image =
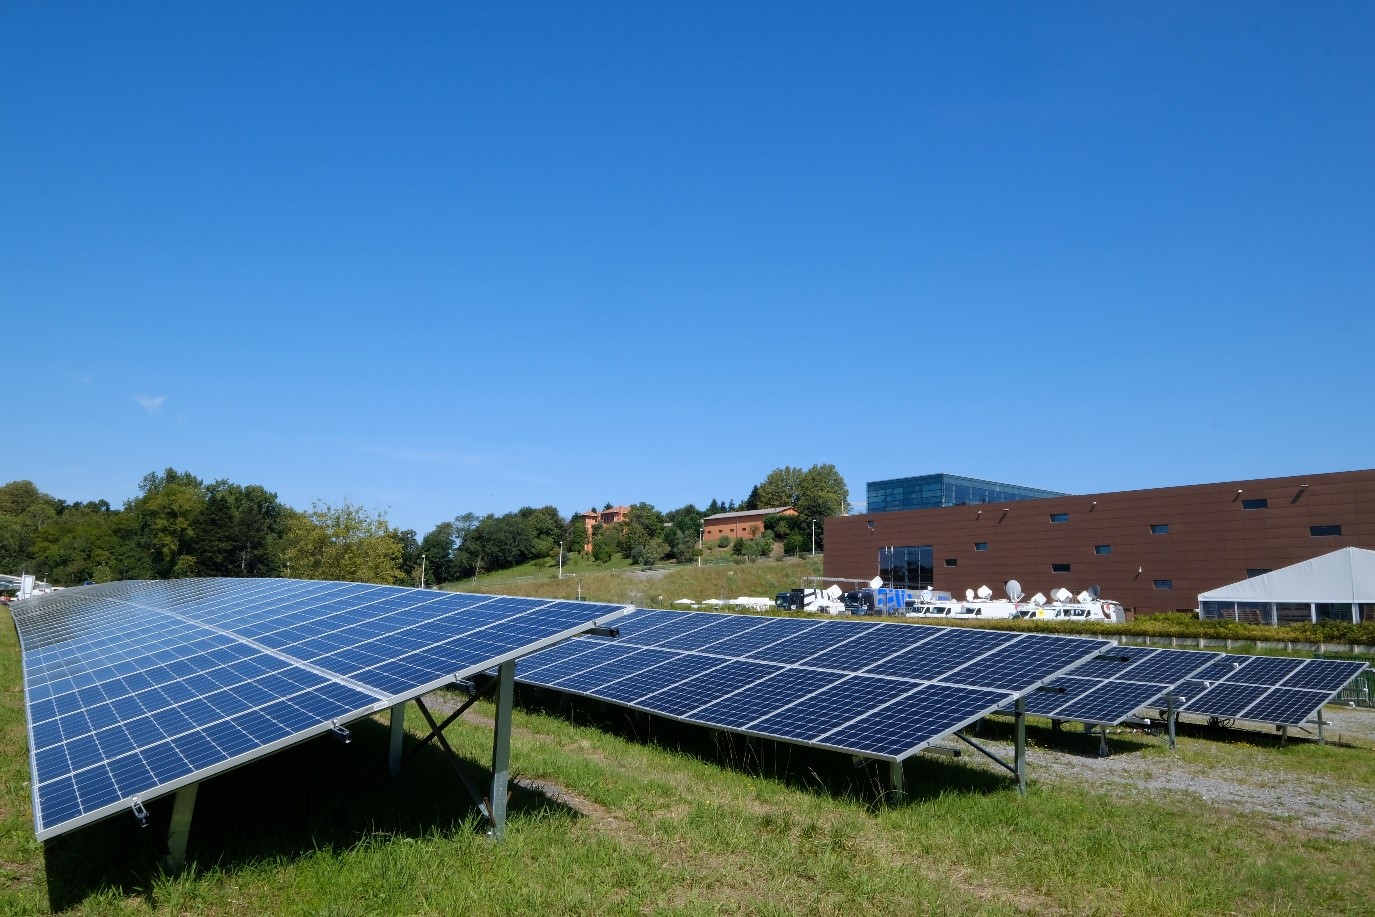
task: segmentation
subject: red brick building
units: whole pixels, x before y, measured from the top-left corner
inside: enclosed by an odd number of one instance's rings
[[[720,513],[704,518],[702,538],[704,543],[716,542],[723,534],[733,540],[737,538],[753,538],[763,531],[765,518],[774,514],[789,515],[796,515],[796,511],[790,506]]]
[[[1076,593],[1097,584],[1105,597],[1142,612],[1195,609],[1199,593],[1347,547],[1375,548],[1375,469],[1119,492],[881,512],[826,519],[824,575],[837,578],[867,579],[879,574],[889,585],[931,586],[957,594],[987,584],[998,594],[1006,580],[1017,579],[1028,594],[1064,587]]]
[[[592,508],[585,512],[576,515],[582,519],[586,529],[587,537],[583,549],[583,553],[590,554],[592,550],[592,535],[594,527],[599,524],[604,525],[610,525],[624,520],[631,507],[622,505],[608,508],[600,511]]]

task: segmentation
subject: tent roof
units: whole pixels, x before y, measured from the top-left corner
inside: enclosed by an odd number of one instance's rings
[[[1200,594],[1199,601],[1247,602],[1354,603],[1375,603],[1375,551],[1350,547]]]

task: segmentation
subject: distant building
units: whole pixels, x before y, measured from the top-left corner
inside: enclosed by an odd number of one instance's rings
[[[749,539],[757,536],[763,531],[765,518],[772,515],[796,515],[796,511],[791,507],[776,507],[760,509],[720,513],[703,518],[703,543],[716,541],[724,534],[732,539],[741,538]]]
[[[984,480],[943,473],[871,482],[866,485],[866,509],[868,513],[994,503],[1062,496],[1060,492]]]
[[[1278,570],[1345,547],[1375,549],[1375,469],[1127,491],[938,506],[833,517],[825,519],[825,576],[840,579],[867,579],[877,575],[890,585],[955,592],[986,585],[997,591],[1010,579],[1017,579],[1027,595],[1063,587],[1075,593],[1099,586],[1103,595],[1139,612],[1194,610],[1200,594]],[[1296,614],[1302,619],[1332,615],[1345,621],[1351,600],[1301,596]],[[1363,597],[1354,613],[1375,616],[1375,606]]]
[[[623,521],[630,510],[629,506],[622,505],[599,510],[592,508],[585,512],[576,515],[582,519],[586,529],[587,537],[583,549],[583,553],[590,554],[592,550],[592,536],[595,525],[610,525]]]

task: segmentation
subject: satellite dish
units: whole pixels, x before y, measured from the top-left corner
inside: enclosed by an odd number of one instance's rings
[[[825,590],[825,593],[830,599],[835,600],[840,598],[843,594],[843,590],[837,585],[833,584]]]
[[[869,587],[876,589],[881,588],[883,584],[882,578],[876,575],[873,579],[869,581]]]
[[[1038,607],[1043,606],[1047,600],[1045,595],[1039,592],[1030,598],[1030,603]]]
[[[1064,603],[1068,602],[1073,598],[1073,594],[1066,588],[1060,587],[1052,591],[1051,596],[1056,602]]]
[[[974,599],[974,591],[971,589],[966,589],[965,593],[966,601],[972,602]]]
[[[1080,603],[1087,603],[1094,600],[1094,596],[1087,590],[1080,593],[1076,596],[1076,601]]]
[[[934,597],[933,589],[927,588],[920,593],[921,600],[928,603],[932,601]]]
[[[1094,584],[1089,587],[1088,592],[1092,599],[1093,600],[1100,599],[1102,591],[1100,585]]]
[[[1020,584],[1016,579],[1011,579],[1005,585],[1005,589],[1008,596],[1011,601],[1016,602],[1020,600],[1024,593]]]
[[[986,600],[992,596],[992,591],[987,585],[981,585],[976,593],[979,599]]]

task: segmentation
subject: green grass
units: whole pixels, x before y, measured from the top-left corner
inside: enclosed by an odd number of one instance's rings
[[[615,709],[576,703],[568,716],[545,709],[533,693],[516,713],[511,762],[517,776],[560,788],[552,797],[525,787],[514,791],[506,841],[490,842],[447,758],[431,747],[416,755],[396,779],[385,773],[387,730],[380,720],[353,724],[351,745],[319,738],[205,782],[198,797],[186,871],[170,876],[157,866],[162,824],[140,830],[129,816],[117,816],[41,845],[33,839],[16,640],[6,616],[0,629],[0,913],[103,913],[252,914],[1097,914],[1112,915],[1369,913],[1375,882],[1360,846],[1309,833],[1288,820],[1243,814],[1201,803],[1038,783],[1022,798],[1002,774],[961,761],[920,757],[907,765],[908,801],[888,799],[878,767],[853,767],[849,758],[775,743],[752,743],[656,720],[648,728]],[[1218,742],[1186,730],[1177,754],[1210,766],[1248,770],[1276,782],[1301,774],[1369,792],[1375,790],[1375,749],[1292,742],[1282,750],[1265,736]],[[473,779],[483,780],[491,746],[490,707],[478,705],[478,717],[455,725],[448,733]],[[1159,740],[1118,741],[1118,754],[1170,755]],[[1086,744],[1085,737],[1035,730],[1036,741]],[[166,823],[169,802],[152,803],[153,821]],[[407,728],[419,733],[421,720],[411,708]]]
[[[627,567],[608,568],[590,563],[565,566],[565,578],[559,581],[551,572],[538,579],[507,574],[513,570],[445,586],[450,590],[569,599],[580,596],[587,600],[637,605],[643,607],[670,608],[676,599],[733,599],[740,596],[772,596],[800,585],[802,577],[821,576],[821,559],[802,556],[783,559],[762,559],[753,563],[694,565],[659,565],[649,572]]]

